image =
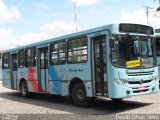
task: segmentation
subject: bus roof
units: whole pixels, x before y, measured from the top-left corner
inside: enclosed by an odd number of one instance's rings
[[[10,52],[22,49],[29,48],[36,46],[39,46],[44,44],[51,43],[58,40],[63,40],[70,39],[76,37],[85,35],[95,33],[101,31],[110,30],[108,31],[113,32],[114,28],[117,29],[117,28],[120,23],[116,23],[118,24],[110,24],[103,26],[102,26],[95,28],[90,29],[78,32],[65,35],[56,37],[55,38],[45,39],[47,40],[42,40],[38,42],[30,44],[25,45],[23,46],[19,46],[21,47],[5,50],[4,49],[3,53],[8,52]],[[133,23],[128,23],[131,24]]]

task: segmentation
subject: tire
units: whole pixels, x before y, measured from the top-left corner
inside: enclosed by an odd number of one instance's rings
[[[26,81],[22,81],[22,83],[20,85],[20,92],[22,96],[27,98],[28,97],[29,97],[28,87],[26,83]]]
[[[85,87],[83,83],[78,83],[74,85],[72,89],[71,95],[72,101],[76,106],[83,107],[88,107],[90,104],[91,100],[92,99],[86,96],[86,91]]]

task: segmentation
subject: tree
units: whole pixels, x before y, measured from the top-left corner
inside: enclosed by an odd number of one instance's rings
[[[159,4],[160,4],[160,0],[159,0]],[[157,0],[153,0],[155,1]]]
[[[156,10],[158,13],[160,10],[160,0],[159,1],[159,6]],[[157,0],[153,0],[155,1]]]

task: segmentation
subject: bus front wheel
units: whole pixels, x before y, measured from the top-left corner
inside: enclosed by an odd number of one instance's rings
[[[29,97],[28,87],[26,81],[22,81],[20,85],[20,92],[23,97]]]
[[[85,87],[83,83],[78,83],[74,85],[72,89],[71,96],[72,94],[72,100],[74,104],[80,107],[85,107],[89,106],[90,102],[90,98],[88,96],[87,98],[86,91]]]

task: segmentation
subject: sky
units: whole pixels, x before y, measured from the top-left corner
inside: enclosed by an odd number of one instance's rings
[[[77,19],[77,30],[80,31],[101,26],[114,23],[125,22],[134,23],[147,24],[146,10],[146,6],[150,7],[149,12],[149,17],[148,25],[152,26],[155,28],[160,28],[160,12],[155,12],[157,7],[159,6],[159,0],[133,0],[135,1],[127,0],[0,0],[0,51],[17,47],[32,43],[39,41],[48,39],[67,34],[76,32],[75,22],[74,1],[76,4],[76,10],[75,8]]]

